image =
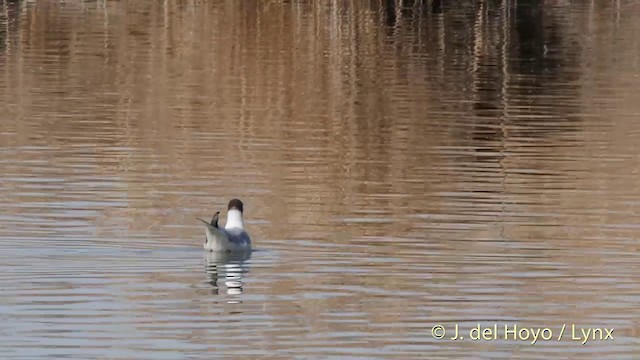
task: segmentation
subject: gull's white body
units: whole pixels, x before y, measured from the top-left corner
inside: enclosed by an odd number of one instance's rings
[[[213,252],[242,252],[251,251],[251,241],[249,236],[245,229],[241,210],[229,209],[227,216],[227,221],[224,228],[218,228],[201,219],[206,225],[206,237],[207,241],[204,244],[204,249]]]

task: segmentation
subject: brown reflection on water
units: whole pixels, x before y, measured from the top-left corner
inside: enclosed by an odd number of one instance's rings
[[[436,342],[428,332],[435,323],[517,322],[527,326],[560,326],[564,321],[618,329],[617,342],[590,345],[594,358],[619,358],[635,353],[637,287],[639,195],[638,135],[640,52],[636,39],[639,6],[631,1],[582,4],[559,2],[541,5],[507,1],[458,4],[436,1],[293,2],[288,1],[0,2],[0,198],[5,205],[0,210],[0,269],[13,302],[0,304],[20,326],[0,344],[25,349],[46,317],[49,332],[68,334],[45,342],[35,353],[48,356],[86,356],[81,344],[92,341],[96,352],[119,345],[112,358],[144,358],[220,350],[245,358],[262,354],[410,358],[429,352],[443,358],[482,353],[491,358],[509,358],[526,345],[518,343]],[[259,251],[243,262],[203,266],[199,248],[203,235],[194,217],[209,216],[236,195],[246,201],[249,226]],[[541,354],[571,357],[578,345],[563,341],[529,348],[518,358],[535,358]],[[242,272],[242,293],[232,293],[211,283],[219,274]],[[25,265],[47,262],[49,270]]]

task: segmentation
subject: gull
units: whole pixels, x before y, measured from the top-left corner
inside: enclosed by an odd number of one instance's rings
[[[213,252],[221,252],[234,253],[251,251],[251,242],[250,237],[244,227],[243,214],[243,203],[238,199],[232,199],[228,205],[227,220],[224,228],[219,227],[218,222],[220,212],[216,212],[211,221],[209,222],[199,218],[196,218],[206,224],[206,239],[204,245],[204,249]]]

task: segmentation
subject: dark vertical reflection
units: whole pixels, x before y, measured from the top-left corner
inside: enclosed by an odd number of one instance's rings
[[[434,14],[438,14],[442,13],[442,5],[444,0],[432,0],[431,5],[432,13]]]
[[[396,0],[384,0],[385,2],[384,10],[385,18],[385,24],[389,27],[391,27],[395,26],[396,22]]]
[[[514,24],[515,43],[517,44],[517,53],[513,54],[513,58],[519,60],[514,63],[515,70],[521,73],[540,74],[544,69],[545,37],[545,28],[543,23],[544,15],[543,6],[539,5],[537,1],[519,1],[515,3]]]

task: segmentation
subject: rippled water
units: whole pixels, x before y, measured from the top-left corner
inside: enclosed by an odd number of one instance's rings
[[[640,45],[639,6],[635,1],[529,3],[511,0],[453,5],[439,1],[210,1],[94,1],[0,1],[0,311],[0,347],[3,359],[68,358],[99,359],[257,358],[333,358],[636,359],[640,353],[640,225]],[[234,196],[245,201],[246,222],[257,250],[248,258],[223,258],[202,252],[204,230],[194,217],[209,217]],[[546,328],[553,332],[553,340],[469,339],[470,330],[478,326]],[[563,325],[614,330],[612,340],[579,343],[568,334],[556,341]],[[431,329],[440,324],[448,330],[446,339],[435,340]],[[449,340],[456,324],[465,340]]]

